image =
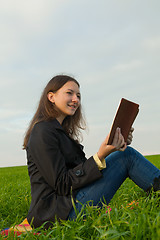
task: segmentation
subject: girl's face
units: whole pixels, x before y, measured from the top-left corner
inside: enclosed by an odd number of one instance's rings
[[[53,105],[60,114],[58,118],[56,119],[61,123],[62,123],[65,117],[74,115],[76,111],[80,105],[80,91],[78,86],[75,82],[71,81],[69,81],[60,88],[56,93],[50,92],[48,94],[48,100],[55,104]]]

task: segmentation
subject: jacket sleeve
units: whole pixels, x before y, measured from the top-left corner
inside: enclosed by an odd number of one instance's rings
[[[72,186],[72,190],[76,190],[100,178],[102,174],[99,170],[95,161],[93,157],[91,157],[82,163],[78,165],[72,169],[67,169],[65,162],[65,157],[62,153],[59,144],[59,142],[55,133],[45,129],[46,130],[42,129],[42,130],[34,132],[31,137],[29,143],[28,152],[31,156],[33,162],[34,161],[40,173],[48,185],[54,190],[57,195],[66,195],[70,194],[71,188]]]

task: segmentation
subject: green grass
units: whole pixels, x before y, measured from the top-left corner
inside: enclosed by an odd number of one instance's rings
[[[33,232],[41,231],[41,235],[37,236],[31,233],[23,234],[19,238],[12,235],[7,239],[62,239],[66,240],[79,239],[127,239],[131,240],[149,239],[155,240],[160,239],[160,210],[159,203],[160,199],[157,193],[153,193],[149,196],[133,183],[131,180],[127,179],[116,193],[109,206],[113,210],[109,211],[108,206],[104,205],[103,209],[98,209],[95,207],[86,207],[86,218],[84,218],[85,211],[83,210],[79,213],[75,221],[63,221],[60,223],[57,221],[52,228],[46,231],[39,229],[33,230]],[[26,165],[22,167],[0,168],[0,230],[20,223],[26,217],[30,202],[30,186],[28,174]],[[160,169],[160,155],[155,155],[151,156],[146,157]],[[134,200],[139,204],[127,205]]]

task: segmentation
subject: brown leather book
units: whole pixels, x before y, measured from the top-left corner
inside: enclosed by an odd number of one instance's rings
[[[139,105],[126,99],[122,98],[120,103],[116,114],[112,125],[108,142],[108,145],[110,145],[112,144],[116,129],[119,127],[126,143],[128,136],[128,135],[134,121],[139,111]]]

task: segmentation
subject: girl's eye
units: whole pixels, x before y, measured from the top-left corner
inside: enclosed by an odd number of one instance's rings
[[[81,95],[77,95],[77,97],[80,101],[81,99]],[[67,94],[72,95],[74,93],[71,92],[67,92]]]

